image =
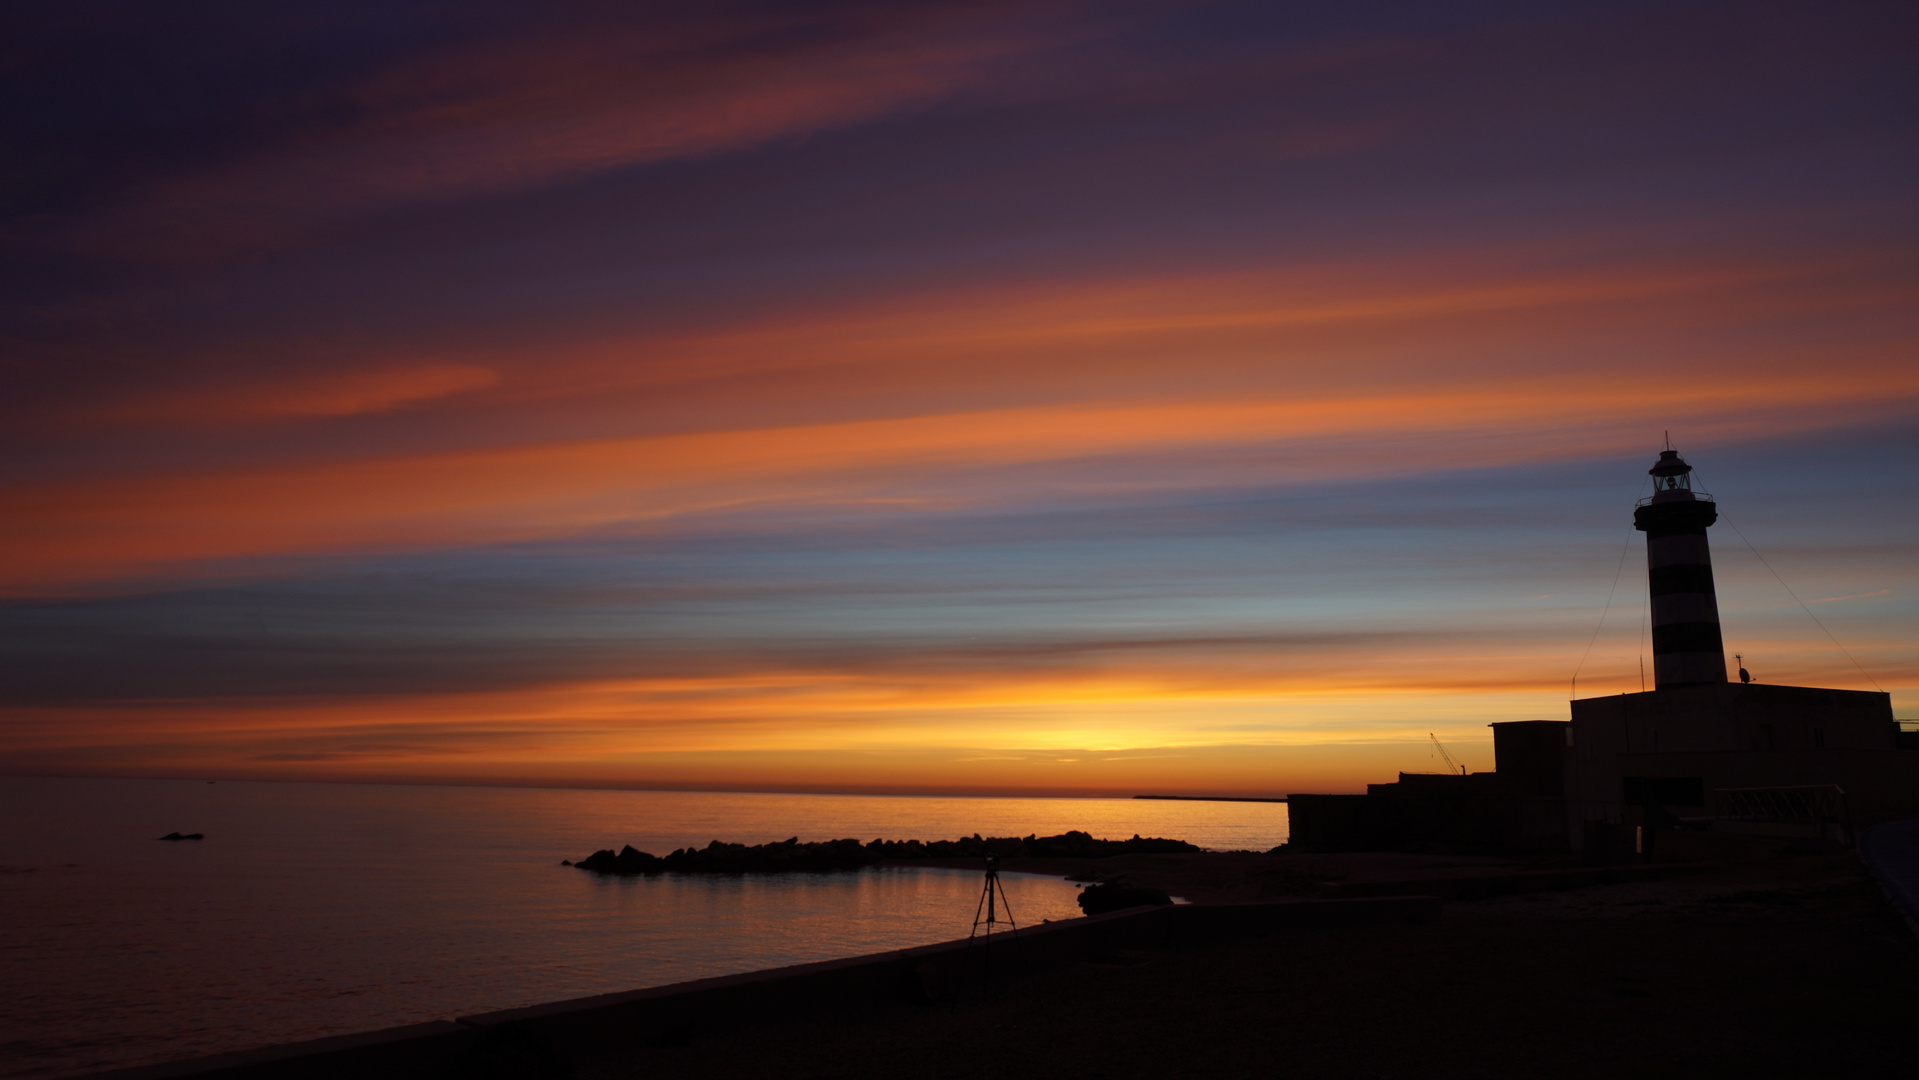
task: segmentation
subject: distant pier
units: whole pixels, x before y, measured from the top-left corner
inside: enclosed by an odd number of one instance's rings
[[[1284,803],[1288,800],[1283,796],[1277,797],[1196,796],[1139,794],[1132,797],[1136,799],[1149,800],[1184,801],[1250,802],[1255,803]]]

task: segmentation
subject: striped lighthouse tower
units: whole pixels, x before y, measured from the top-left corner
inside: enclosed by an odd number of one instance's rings
[[[1717,520],[1716,508],[1710,496],[1692,490],[1690,466],[1668,448],[1649,471],[1655,482],[1655,494],[1638,505],[1634,515],[1635,528],[1646,533],[1656,688],[1727,682],[1727,675],[1706,530]]]

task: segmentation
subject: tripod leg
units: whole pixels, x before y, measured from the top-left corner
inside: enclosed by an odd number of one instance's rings
[[[973,938],[977,936],[981,922],[981,914],[986,910],[988,893],[984,891],[976,907],[976,912],[972,927],[972,931],[969,935],[969,947]],[[989,878],[988,892],[990,892],[990,880]]]

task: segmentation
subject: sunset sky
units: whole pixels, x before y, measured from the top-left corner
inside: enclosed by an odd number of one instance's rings
[[[1723,511],[1712,537],[1726,641],[1761,681],[1891,691],[1898,716],[1919,714],[1919,10],[1908,3],[1082,3],[330,3],[18,4],[1,17],[4,292],[0,292],[0,772],[51,774],[445,780],[789,790],[1246,793],[1342,790],[1438,767],[1428,731],[1477,771],[1493,768],[1488,721],[1565,718],[1570,696],[1640,689],[1645,556],[1630,513],[1668,431]]]

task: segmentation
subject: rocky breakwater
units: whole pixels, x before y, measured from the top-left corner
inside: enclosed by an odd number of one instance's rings
[[[607,848],[569,865],[603,874],[824,872],[856,869],[870,865],[981,858],[991,855],[1003,858],[1103,858],[1121,855],[1195,853],[1202,849],[1180,840],[1134,836],[1128,840],[1101,840],[1078,830],[1058,835],[997,838],[970,837],[947,841],[891,840],[876,839],[868,843],[846,839],[802,843],[795,837],[782,842],[757,845],[730,844],[715,840],[704,848],[688,847],[658,857],[627,845],[617,852]]]

